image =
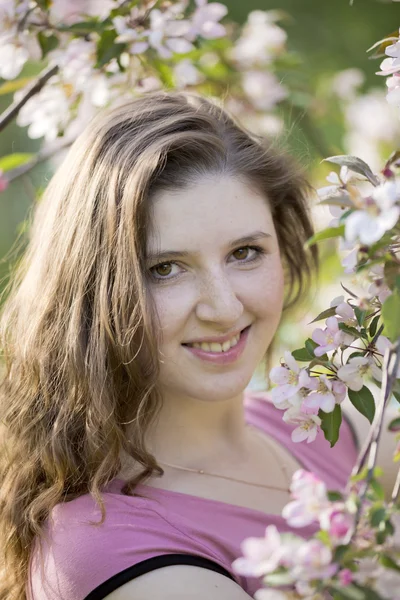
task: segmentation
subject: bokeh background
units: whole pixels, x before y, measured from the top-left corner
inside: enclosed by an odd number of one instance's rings
[[[290,103],[282,102],[276,110],[277,122],[272,122],[271,135],[279,135],[305,166],[315,187],[326,185],[325,178],[332,167],[320,162],[327,156],[349,153],[358,155],[378,170],[393,149],[400,146],[400,119],[398,113],[388,105],[385,99],[385,80],[375,74],[379,69],[380,59],[373,60],[366,50],[377,41],[396,31],[400,22],[400,3],[375,0],[354,0],[352,7],[349,0],[320,1],[315,0],[227,0],[228,19],[243,24],[252,10],[276,10],[281,12],[279,24],[287,33],[287,46],[293,60],[293,68],[284,68],[279,74],[282,83],[294,88]],[[0,290],[6,285],[11,269],[23,247],[26,234],[25,220],[55,167],[54,162],[48,161],[40,164],[27,174],[12,182],[6,191],[0,194]],[[341,293],[340,281],[344,281],[340,259],[334,243],[326,242],[321,248],[323,263],[319,285],[311,291],[312,297],[286,315],[279,333],[276,351],[278,357],[282,347],[294,349],[303,342],[308,323],[319,311],[326,307],[326,302]],[[0,134],[0,156],[15,152],[35,152],[41,147],[42,141],[28,138],[25,130],[14,123]],[[326,208],[314,210],[317,227],[326,225],[330,217]],[[13,98],[11,94],[0,95],[0,107],[3,111]],[[40,70],[41,66],[27,64],[23,73],[28,76]]]

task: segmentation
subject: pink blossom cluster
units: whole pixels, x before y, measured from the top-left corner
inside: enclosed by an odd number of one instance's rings
[[[380,71],[376,74],[388,77],[387,78],[386,82],[388,89],[387,99],[388,103],[400,107],[400,40],[399,38],[385,48],[385,53],[387,56],[380,65]]]
[[[285,586],[293,586],[298,597],[309,597],[315,590],[315,580],[328,580],[338,573],[339,567],[333,560],[334,548],[348,541],[354,528],[354,515],[343,502],[329,502],[325,484],[311,472],[300,470],[293,475],[290,491],[293,500],[283,508],[282,515],[290,527],[299,528],[315,523],[319,523],[320,529],[328,534],[329,543],[325,543],[315,536],[309,540],[290,533],[280,534],[274,524],[267,527],[263,538],[248,538],[241,545],[243,556],[232,563],[234,570],[242,575],[265,578],[265,582],[269,583],[268,576],[279,570],[284,570],[283,582]],[[339,573],[340,580],[350,584],[352,578],[350,573]],[[261,600],[269,597],[260,593],[254,597]]]
[[[366,581],[368,565],[370,569],[369,584],[384,597],[393,600],[394,586],[400,578],[395,568],[391,569],[378,564],[379,551],[396,558],[397,554],[393,552],[398,534],[398,512],[391,514],[396,531],[386,542],[376,545],[376,531],[366,517],[367,511],[377,505],[372,501],[366,502],[362,527],[356,520],[357,508],[355,491],[339,500],[330,500],[328,491],[323,481],[313,473],[300,469],[293,476],[290,489],[292,500],[283,509],[282,516],[291,528],[300,528],[313,525],[319,530],[308,540],[292,533],[279,533],[275,525],[268,525],[262,538],[251,537],[244,540],[241,546],[243,556],[235,560],[232,565],[234,571],[244,576],[262,578],[268,589],[260,589],[255,596],[256,600],[302,599],[315,600],[327,597],[324,593],[332,584],[347,587],[355,583],[362,584]],[[361,539],[369,540],[366,545],[359,543]],[[340,554],[335,553],[340,548]],[[384,594],[389,589],[389,595]]]

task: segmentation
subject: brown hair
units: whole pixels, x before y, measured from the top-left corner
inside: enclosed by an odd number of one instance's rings
[[[5,371],[0,390],[0,410],[4,447],[1,460],[0,545],[4,551],[6,574],[0,585],[0,600],[24,600],[29,557],[35,535],[41,536],[43,523],[55,505],[90,492],[101,508],[102,522],[106,516],[100,489],[120,472],[122,450],[143,466],[143,472],[124,487],[125,493],[132,493],[136,484],[163,470],[144,446],[144,432],[157,413],[161,400],[156,384],[158,376],[158,319],[146,290],[144,254],[150,216],[149,199],[157,190],[178,189],[189,185],[204,174],[224,174],[242,178],[262,192],[269,199],[287,276],[287,306],[297,301],[317,261],[317,249],[305,250],[303,244],[313,233],[306,202],[307,185],[300,171],[284,153],[238,125],[224,110],[208,100],[191,94],[158,92],[125,103],[97,115],[72,146],[64,162],[53,177],[35,211],[27,250],[18,266],[3,310],[1,334],[5,357]],[[126,435],[126,424],[130,423],[130,443]]]

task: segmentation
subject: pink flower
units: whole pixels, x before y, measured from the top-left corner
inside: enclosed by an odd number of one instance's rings
[[[315,414],[310,414],[308,415],[301,412],[297,407],[294,406],[288,409],[287,409],[282,418],[285,422],[298,425],[292,432],[291,438],[293,442],[300,442],[305,440],[309,443],[315,440],[318,430],[318,428],[321,424],[321,419]]]
[[[323,579],[332,577],[338,571],[338,565],[331,562],[333,557],[330,549],[324,544],[318,540],[314,539],[303,543],[296,553],[296,565],[293,570],[293,575],[307,581],[315,579]]]
[[[353,572],[348,569],[342,569],[338,574],[339,581],[342,586],[347,586],[351,584],[353,580]]]
[[[305,369],[300,370],[299,366],[289,351],[285,351],[284,354],[285,361],[284,366],[274,367],[269,374],[270,380],[279,386],[271,390],[271,397],[274,404],[279,404],[292,397],[303,387],[307,387],[311,379]]]
[[[346,396],[347,392],[347,386],[341,381],[335,379],[332,383],[332,390],[335,397],[335,401],[338,405],[339,404],[343,401]]]
[[[361,390],[364,384],[363,378],[368,374],[370,374],[380,382],[382,378],[382,372],[371,357],[352,357],[347,364],[339,368],[336,375],[352,390],[357,391]]]
[[[337,502],[332,505],[326,510],[321,513],[319,519],[321,528],[329,532],[332,542],[336,545],[349,543],[348,542],[354,528],[354,516],[347,511],[343,503]]]
[[[244,540],[240,546],[244,556],[237,559],[232,563],[233,569],[238,573],[247,576],[252,576],[257,577],[265,575],[274,571],[279,565],[283,550],[281,542],[281,537],[277,529],[273,524],[266,528],[264,538],[251,537]]]
[[[293,476],[290,488],[291,493],[294,500],[290,502],[283,508],[282,515],[290,526],[295,527],[302,527],[318,521],[320,512],[328,509],[329,504],[326,487],[324,483],[312,473],[304,470],[297,470]]]
[[[306,412],[310,409],[316,414],[320,408],[325,412],[329,413],[333,411],[336,403],[334,395],[332,391],[332,384],[326,375],[319,375],[319,386],[317,390],[305,397],[300,408]]]
[[[328,352],[337,348],[339,344],[335,341],[335,337],[340,331],[338,327],[338,320],[334,316],[327,318],[326,323],[327,327],[323,330],[324,329],[318,328],[314,329],[311,338],[319,345],[314,350],[315,356],[319,357]]]

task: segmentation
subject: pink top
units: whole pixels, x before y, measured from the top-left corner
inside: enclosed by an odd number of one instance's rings
[[[251,597],[260,586],[260,580],[236,575],[230,565],[241,553],[240,545],[244,538],[252,536],[262,537],[268,524],[274,524],[282,531],[291,531],[281,516],[187,494],[139,485],[136,491],[147,498],[121,495],[122,480],[114,479],[104,490],[106,520],[102,526],[91,526],[87,521],[100,519],[100,511],[89,493],[71,501],[58,504],[52,511],[52,519],[46,523],[46,540],[42,540],[44,565],[40,566],[40,553],[33,552],[27,591],[28,600],[98,600],[141,573],[128,568],[148,559],[163,555],[182,554],[206,559],[224,568]],[[267,394],[246,390],[244,403],[247,422],[265,432],[288,449],[305,469],[313,471],[322,478],[330,489],[342,490],[358,454],[352,431],[347,421],[343,420],[340,439],[332,449],[320,430],[314,443],[293,443],[290,438],[293,427],[282,420],[282,412],[265,399]],[[305,537],[310,536],[315,530],[311,527],[292,530]],[[156,567],[141,566],[145,572]]]

